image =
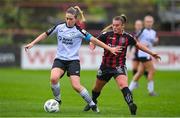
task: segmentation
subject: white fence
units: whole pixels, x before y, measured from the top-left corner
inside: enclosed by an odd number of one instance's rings
[[[21,49],[21,67],[24,69],[50,69],[52,65],[56,52],[56,45],[37,45],[27,52],[25,52],[23,46]],[[180,70],[180,47],[157,47],[153,49],[159,53],[162,58],[163,59],[159,62],[158,62],[154,60],[155,66],[158,70]],[[103,49],[98,47],[96,47],[95,51],[92,52],[89,48],[88,46],[82,46],[79,52],[80,56],[81,68],[87,70],[91,70],[98,69],[99,66],[101,62],[101,60],[103,53]],[[127,58],[126,62],[127,68],[131,70],[131,61],[132,57],[131,54],[127,54]]]

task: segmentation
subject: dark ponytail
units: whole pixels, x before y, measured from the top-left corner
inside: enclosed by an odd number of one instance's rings
[[[127,19],[125,15],[123,14],[119,16],[116,16],[112,19],[115,20],[119,20],[123,23],[121,24],[125,24],[127,21]]]
[[[127,17],[123,14],[121,14],[121,18],[123,23],[126,23],[127,21]]]
[[[121,16],[116,16],[112,19],[115,20],[119,20],[123,23],[121,24],[125,24],[127,21],[127,17],[123,14],[119,15]],[[111,27],[112,29],[112,24],[111,24],[107,26],[100,32],[105,32],[109,30]]]

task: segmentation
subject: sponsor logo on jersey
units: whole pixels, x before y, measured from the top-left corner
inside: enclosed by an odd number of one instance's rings
[[[115,45],[113,45],[109,43],[108,46],[113,47],[117,46]]]
[[[73,45],[73,41],[74,40],[70,39],[64,37],[58,36],[58,40],[61,41],[62,39],[62,43],[68,45]]]

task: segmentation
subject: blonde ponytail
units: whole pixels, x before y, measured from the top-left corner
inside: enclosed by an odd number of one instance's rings
[[[80,8],[79,6],[74,6],[75,9],[78,10],[79,14],[80,12],[81,17],[81,21],[85,22],[86,20],[84,16],[83,12]]]

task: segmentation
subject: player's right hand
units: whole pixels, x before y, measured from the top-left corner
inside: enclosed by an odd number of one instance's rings
[[[33,44],[31,43],[28,44],[24,46],[26,52],[29,50],[27,49],[31,49],[33,46]]]
[[[111,53],[113,53],[114,55],[118,55],[116,54],[121,53],[124,47],[125,46],[115,46],[117,47],[112,47],[111,49]]]
[[[152,56],[156,59],[160,61],[161,59],[161,57],[156,53],[155,52]]]
[[[96,45],[91,42],[89,44],[89,48],[93,51],[96,47]]]

